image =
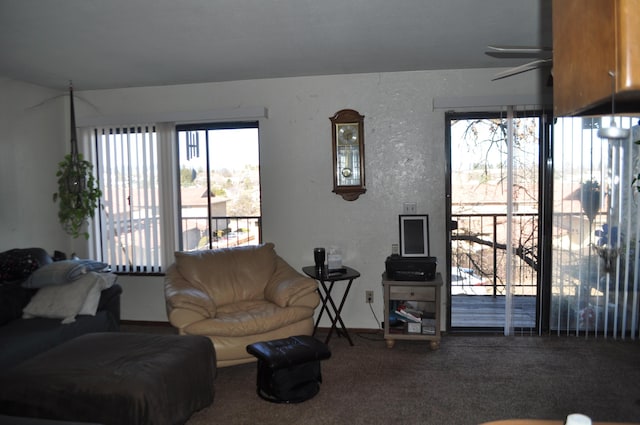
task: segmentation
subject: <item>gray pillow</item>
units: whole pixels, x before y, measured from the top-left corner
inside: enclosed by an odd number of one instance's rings
[[[78,279],[88,272],[104,270],[108,265],[104,263],[93,260],[63,260],[45,265],[36,270],[23,282],[22,286],[28,288],[41,288],[46,286],[67,284]]]

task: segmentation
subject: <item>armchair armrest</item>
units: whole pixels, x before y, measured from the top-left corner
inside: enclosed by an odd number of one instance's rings
[[[171,311],[175,309],[182,309],[189,310],[197,314],[203,318],[208,318],[216,316],[216,305],[205,291],[194,286],[193,282],[188,282],[181,276],[176,267],[172,264],[167,270],[164,283],[164,289],[166,302],[167,314],[171,319]]]
[[[171,325],[178,329],[179,334],[188,334],[185,329],[194,324],[200,322],[204,320],[212,320],[204,316],[199,313],[189,309],[183,308],[174,308],[172,309],[167,309],[167,316]]]
[[[314,308],[318,305],[320,299],[317,293],[317,282],[314,280],[299,273],[294,269],[280,257],[277,257],[276,269],[270,280],[265,288],[265,299],[270,301],[281,307],[296,305],[303,305]]]

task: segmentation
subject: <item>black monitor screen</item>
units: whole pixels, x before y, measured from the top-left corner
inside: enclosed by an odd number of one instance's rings
[[[429,256],[429,241],[428,220],[428,216],[408,215],[400,215],[400,240],[401,256],[412,257],[425,256]]]

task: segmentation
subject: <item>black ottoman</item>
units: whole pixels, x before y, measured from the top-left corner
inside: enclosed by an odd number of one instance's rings
[[[331,354],[327,346],[311,336],[302,335],[275,340],[255,343],[247,346],[247,352],[258,358],[257,383],[257,392],[260,397],[266,400],[277,403],[298,403],[311,398],[318,393],[322,379],[320,361],[329,358]]]
[[[126,333],[95,333],[81,336],[40,354],[0,374],[0,414],[81,422],[92,422],[108,425],[173,425],[184,424],[194,412],[212,404],[214,394],[215,352],[209,337]]]

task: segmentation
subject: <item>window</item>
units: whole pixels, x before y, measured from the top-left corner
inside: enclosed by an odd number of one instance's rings
[[[172,262],[174,250],[208,249],[261,243],[261,206],[259,168],[258,122],[235,122],[223,124],[176,125],[165,123],[80,129],[84,143],[94,147],[97,178],[103,194],[93,227],[94,256],[111,265],[112,270],[117,273],[159,274]]]
[[[241,122],[235,123],[196,125],[181,125],[176,127],[178,138],[180,207],[179,211],[180,249],[186,251],[258,244],[261,240],[261,212],[258,122]]]

